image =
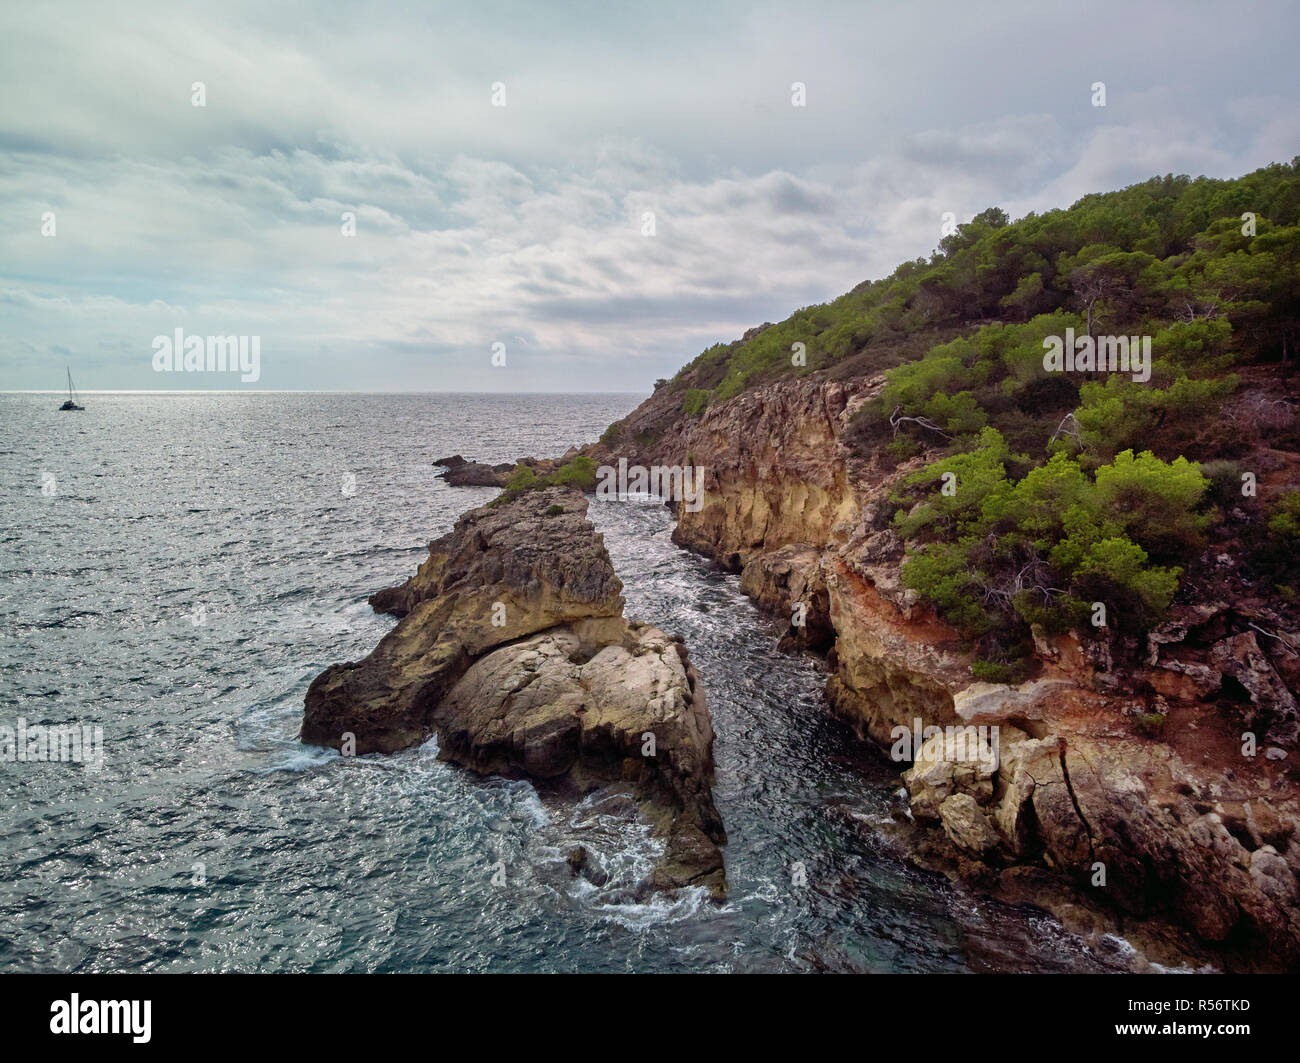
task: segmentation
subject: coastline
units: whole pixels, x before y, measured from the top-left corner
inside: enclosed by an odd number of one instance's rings
[[[1040,906],[1085,938],[1107,935],[1128,941],[1151,962],[1169,969],[1291,970],[1300,956],[1300,906],[1294,890],[1296,803],[1278,762],[1262,756],[1248,775],[1239,764],[1208,761],[1208,750],[1225,757],[1223,736],[1212,746],[1185,739],[1211,723],[1212,714],[1181,689],[1168,686],[1166,700],[1188,723],[1183,742],[1159,742],[1134,727],[1121,681],[1069,635],[1041,643],[1038,675],[1020,684],[973,681],[961,639],[898,582],[899,543],[877,524],[888,490],[911,466],[889,469],[853,454],[846,437],[854,413],[883,386],[883,378],[836,382],[812,378],[758,388],[710,408],[700,419],[676,415],[667,427],[654,395],[606,434],[615,438],[570,451],[559,459],[526,459],[529,469],[551,474],[579,454],[606,468],[622,461],[645,466],[695,464],[709,470],[702,507],[674,505],[674,543],[741,575],[741,589],[765,611],[788,619],[797,612],[780,647],[824,655],[828,669],[826,708],[887,756],[899,725],[980,726],[1001,732],[1000,764],[984,772],[970,755],[928,750],[938,767],[896,763],[907,798],[900,806],[896,831],[917,866],[941,872],[1006,903]],[[654,443],[626,445],[648,422],[657,423]],[[1166,626],[1153,646],[1166,653],[1180,641]],[[448,482],[475,463],[457,460],[444,475]],[[1220,782],[1225,767],[1238,786],[1229,793]],[[493,469],[496,484],[505,486],[510,468]]]

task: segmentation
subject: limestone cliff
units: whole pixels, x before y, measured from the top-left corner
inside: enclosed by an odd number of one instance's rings
[[[762,606],[792,620],[785,643],[829,650],[828,705],[865,737],[889,748],[896,726],[997,726],[999,765],[990,771],[933,739],[917,765],[902,761],[914,821],[935,827],[926,848],[942,866],[1023,901],[1027,873],[1045,868],[1070,885],[1072,899],[1111,912],[1129,933],[1139,924],[1190,952],[1206,947],[1227,966],[1276,968],[1300,965],[1300,812],[1293,785],[1298,714],[1292,688],[1300,675],[1299,636],[1272,627],[1269,614],[1241,601],[1200,600],[1179,607],[1150,637],[1146,657],[1134,667],[1111,662],[1106,644],[1074,635],[1038,641],[1032,680],[1016,686],[976,682],[967,644],[900,583],[903,547],[890,528],[889,489],[924,459],[895,467],[878,456],[856,456],[847,439],[852,414],[884,385],[880,376],[834,381],[816,375],[776,381],[687,417],[679,411],[680,395],[664,388],[587,451],[598,463],[689,464],[706,468],[704,505],[695,512],[678,506],[674,541],[742,573],[742,588]],[[1243,756],[1241,735],[1251,729],[1260,736],[1257,756]],[[1156,712],[1168,722],[1157,738],[1142,726]]]

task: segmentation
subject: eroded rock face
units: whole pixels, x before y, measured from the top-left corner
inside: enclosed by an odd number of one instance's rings
[[[553,629],[493,651],[473,664],[435,710],[441,756],[485,773],[564,779],[584,788],[613,780],[628,782],[664,812],[659,825],[668,836],[668,852],[655,874],[656,886],[703,885],[720,897],[726,890],[719,842],[726,837],[711,796],[713,732],[703,693],[680,645],[649,625],[629,624],[620,643],[604,646],[595,652],[571,629]]]
[[[706,470],[703,504],[696,512],[682,507],[672,541],[738,570],[759,555],[792,543],[824,544],[837,526],[855,519],[858,503],[848,484],[849,473],[841,445],[842,435],[870,389],[863,381],[830,382],[800,378],[775,382],[771,387],[747,392],[708,411],[674,443],[675,455],[662,454],[684,464],[689,459]]]
[[[530,494],[507,506],[473,509],[458,520],[452,532],[430,544],[429,556],[407,583],[371,596],[372,607],[404,618],[362,662],[332,666],[314,680],[307,694],[302,739],[339,748],[347,731],[355,735],[357,753],[388,752],[419,743],[433,732],[432,711],[474,660],[497,645],[552,627],[588,620],[607,622],[589,625],[584,635],[597,646],[622,640],[622,589],[600,537],[586,519],[586,499],[574,492],[554,489]]]
[[[789,612],[790,628],[780,644],[781,649],[800,648],[821,651],[829,649],[835,639],[830,614],[830,600],[821,566],[822,551],[808,544],[796,543],[759,556],[744,566],[741,576],[741,591],[755,600],[761,608],[773,613]]]
[[[302,740],[338,748],[352,734],[356,753],[391,752],[439,735],[440,756],[480,771],[528,776],[585,789],[606,782],[628,782],[669,843],[654,886],[703,885],[719,897],[726,891],[719,846],[726,838],[712,798],[712,729],[703,694],[683,646],[653,628],[624,620],[622,590],[600,536],[586,519],[587,499],[575,490],[554,487],[463,514],[449,534],[431,543],[429,556],[409,581],[371,597],[373,607],[402,618],[364,661],[328,667],[307,690]]]
[[[1300,738],[1300,713],[1295,699],[1262,649],[1253,630],[1248,630],[1216,643],[1209,652],[1209,662],[1220,675],[1232,677],[1249,695],[1252,707],[1247,721],[1250,726],[1266,726],[1266,739],[1293,747]]]
[[[880,391],[882,377],[833,381],[811,376],[774,382],[710,407],[696,420],[674,414],[676,395],[663,388],[590,452],[596,459],[703,465],[708,470],[702,506],[695,512],[679,506],[674,541],[742,573],[742,589],[763,607],[788,619],[797,603],[810,602],[811,631],[785,641],[830,647],[830,707],[864,736],[888,748],[896,726],[998,726],[1001,760],[994,776],[971,765],[918,764],[907,772],[911,814],[954,854],[954,867],[986,880],[1039,881],[1046,868],[1126,919],[1171,920],[1255,967],[1300,966],[1300,804],[1292,775],[1299,750],[1300,633],[1286,630],[1256,602],[1193,602],[1177,608],[1148,638],[1147,657],[1121,673],[1105,639],[1035,635],[1035,676],[1018,686],[974,681],[967,645],[900,582],[903,545],[891,529],[890,492],[897,480],[924,464],[924,457],[898,464],[854,453],[845,441],[852,415]],[[1257,755],[1242,755],[1242,730],[1255,732]],[[1106,886],[1094,886],[1095,865],[1104,865]],[[1138,725],[1155,717],[1164,730],[1156,734]]]
[[[479,507],[460,516],[451,532],[430,544],[429,555],[415,574],[401,585],[372,594],[369,602],[375,610],[404,618],[424,601],[443,599],[442,612],[454,611],[461,638],[482,646],[493,645],[557,624],[585,618],[622,615],[622,585],[615,574],[602,538],[586,518],[588,500],[579,493],[563,487],[528,493],[508,505]],[[493,604],[505,603],[503,622],[493,624]]]
[[[1206,942],[1228,942],[1274,956],[1287,965],[1300,961],[1300,924],[1293,848],[1294,820],[1269,808],[1271,837],[1292,854],[1291,862],[1257,833],[1241,829],[1239,804],[1218,802],[1173,751],[1158,743],[1137,744],[1075,734],[1037,740],[1013,727],[1001,730],[1001,759],[995,788],[989,789],[973,764],[943,761],[905,772],[914,814],[936,816],[957,848],[995,862],[1035,858],[1072,877],[1080,888],[1136,917],[1170,912]]]

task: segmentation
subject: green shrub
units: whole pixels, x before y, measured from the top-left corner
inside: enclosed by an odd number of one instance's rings
[[[1217,460],[1200,463],[1200,470],[1210,483],[1208,495],[1218,506],[1229,507],[1240,504],[1243,498],[1241,491],[1242,485],[1242,474],[1245,470],[1239,462],[1228,460]]]
[[[1292,544],[1300,545],[1300,490],[1294,490],[1286,493],[1280,497],[1268,522],[1268,527],[1273,534]]]
[[[1117,455],[1113,463],[1096,470],[1096,493],[1101,509],[1136,541],[1158,557],[1182,557],[1199,545],[1213,515],[1198,513],[1196,507],[1210,484],[1197,465],[1180,456],[1168,464],[1147,451],[1135,456],[1130,449]]]
[[[1054,633],[1086,624],[1094,601],[1106,605],[1109,625],[1130,633],[1145,630],[1167,610],[1178,587],[1183,568],[1165,562],[1191,557],[1200,547],[1210,515],[1199,511],[1208,483],[1196,465],[1181,458],[1166,464],[1147,452],[1135,456],[1128,450],[1090,477],[1069,455],[1059,453],[1015,482],[1006,473],[1012,459],[999,433],[986,427],[979,448],[939,460],[907,478],[898,502],[914,504],[896,515],[894,526],[909,548],[901,579],[959,629],[971,637],[1027,640],[1033,624]],[[945,472],[956,476],[951,495],[940,491]]]
[[[688,389],[684,395],[681,407],[682,412],[686,415],[692,417],[697,416],[702,413],[709,403],[710,394],[707,390],[699,389]]]
[[[974,677],[984,682],[1006,684],[1018,684],[1026,678],[1028,662],[1022,658],[1010,663],[982,659],[972,662],[970,669]]]
[[[549,485],[564,486],[574,486],[585,492],[593,491],[596,484],[596,467],[593,459],[585,455],[578,455],[546,479]]]
[[[532,489],[538,485],[538,478],[533,468],[527,465],[519,465],[511,474],[506,483],[506,489],[517,493]]]

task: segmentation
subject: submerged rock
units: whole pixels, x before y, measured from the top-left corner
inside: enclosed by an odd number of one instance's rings
[[[713,731],[702,690],[681,646],[658,629],[623,619],[621,589],[601,537],[586,518],[587,499],[575,490],[551,488],[463,514],[451,533],[431,543],[429,557],[406,583],[371,596],[373,608],[403,618],[361,662],[331,666],[313,681],[307,693],[302,735],[305,742],[341,748],[351,740],[356,754],[399,750],[438,734],[440,757],[485,773],[527,776],[585,790],[611,782],[631,785],[667,842],[667,852],[652,881],[657,886],[703,885],[720,898],[726,890],[720,846],[726,835],[711,795]]]
[[[585,879],[593,885],[599,887],[605,886],[609,880],[609,875],[593,860],[588,850],[583,846],[577,846],[570,849],[566,857],[566,862],[573,873]]]

